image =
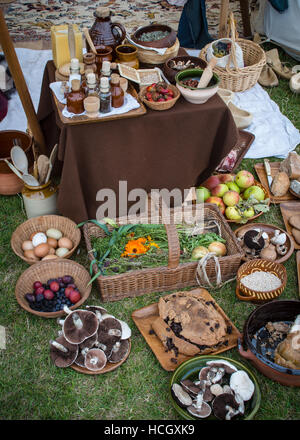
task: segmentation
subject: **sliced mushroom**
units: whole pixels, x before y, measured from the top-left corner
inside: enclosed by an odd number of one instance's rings
[[[233,395],[227,393],[223,393],[215,397],[213,401],[212,406],[213,412],[216,417],[222,420],[229,420],[238,414],[239,414],[239,409],[238,411],[239,406],[235,399]]]
[[[126,339],[116,342],[116,343],[113,347],[110,355],[108,359],[110,363],[117,363],[122,361],[127,355],[129,351],[130,347],[130,345],[128,339]]]
[[[208,373],[207,377],[208,379],[212,384],[220,382],[225,374],[225,369],[222,367],[211,367],[209,372]]]
[[[95,348],[87,351],[85,355],[85,363],[84,363],[86,368],[92,371],[98,371],[102,370],[105,366],[107,362],[107,359],[105,354],[101,349]]]
[[[63,336],[59,336],[56,340],[50,340],[50,344],[51,346],[50,351],[50,355],[51,359],[57,367],[68,367],[73,364],[77,356],[78,352],[78,346],[74,344],[69,343]]]
[[[92,336],[97,332],[99,323],[97,318],[95,314],[89,311],[83,310],[78,310],[72,311],[66,306],[64,306],[64,311],[69,314],[64,321],[62,329],[65,339],[69,342],[75,344],[80,344],[86,339]]]
[[[181,381],[181,385],[183,389],[191,395],[197,396],[196,395],[199,393],[200,389],[198,386],[196,386],[194,382],[189,379],[184,379],[186,380]]]
[[[193,405],[187,407],[187,411],[192,415],[198,418],[206,418],[210,416],[212,410],[211,409],[210,405],[203,401],[201,406],[202,407],[198,408]]]
[[[226,360],[219,360],[215,361],[214,360],[206,362],[206,365],[210,367],[215,367],[220,368],[220,367],[224,368],[224,369],[227,374],[231,374],[237,371],[237,369],[233,364]]]
[[[100,322],[99,325],[97,333],[98,337],[98,341],[106,346],[115,345],[116,342],[120,341],[122,334],[122,327],[119,321],[115,318],[111,317],[107,317]]]
[[[200,370],[199,375],[199,379],[200,381],[202,380],[206,380],[204,381],[210,382],[208,378],[208,374],[210,370],[210,367],[204,367]]]
[[[211,393],[215,396],[217,396],[221,394],[223,394],[223,387],[219,384],[213,384],[210,388]]]
[[[233,393],[239,394],[244,401],[246,401],[250,400],[254,392],[255,388],[254,384],[251,380],[246,372],[242,370],[238,370],[238,371],[232,374],[230,378],[230,388],[235,392]]]
[[[184,408],[191,406],[193,404],[193,400],[192,399],[186,391],[185,392],[181,385],[174,383],[172,386],[171,391],[174,399],[178,404],[180,406]]]

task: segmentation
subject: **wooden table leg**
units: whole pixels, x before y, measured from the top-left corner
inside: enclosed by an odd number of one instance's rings
[[[220,18],[219,27],[219,37],[217,38],[221,38],[226,37],[227,33],[227,23],[229,8],[229,0],[221,0]]]
[[[24,76],[11,39],[9,33],[4,17],[2,9],[0,7],[0,43],[1,45],[18,93],[31,130],[36,143],[43,154],[46,154],[46,146],[43,134],[30,96]]]
[[[244,37],[250,37],[252,34],[250,22],[249,3],[249,1],[247,0],[240,0],[240,6],[242,18],[244,33]]]

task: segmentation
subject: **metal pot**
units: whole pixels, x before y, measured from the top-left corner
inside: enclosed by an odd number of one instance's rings
[[[250,361],[254,366],[258,370],[267,377],[283,385],[300,387],[300,369],[291,369],[283,367],[273,362],[264,355],[262,353],[259,346],[255,347],[252,342],[254,337],[258,330],[265,326],[269,322],[284,321],[293,322],[298,314],[300,314],[300,301],[294,300],[279,300],[264,304],[254,310],[249,316],[244,325],[242,340],[238,339],[238,348],[240,355]]]

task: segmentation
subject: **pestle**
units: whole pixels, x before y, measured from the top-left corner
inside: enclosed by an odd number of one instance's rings
[[[97,55],[97,52],[95,47],[92,41],[89,33],[88,28],[84,27],[83,30],[84,35],[89,45],[92,52]]]
[[[213,75],[213,69],[217,63],[218,61],[218,59],[214,57],[212,57],[207,66],[204,70],[199,81],[197,88],[203,88],[207,87]]]

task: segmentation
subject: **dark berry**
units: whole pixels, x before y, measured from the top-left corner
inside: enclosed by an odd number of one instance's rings
[[[35,296],[33,294],[29,293],[28,292],[25,296],[25,299],[30,303],[36,302],[35,301]]]
[[[39,287],[36,289],[35,288],[35,293],[36,295],[43,294],[45,290],[44,287],[41,286]]]
[[[43,301],[44,297],[44,295],[42,294],[37,294],[36,297],[36,301],[39,302]]]
[[[69,284],[74,283],[74,280],[72,276],[67,275],[65,276],[64,276],[62,280],[64,282],[62,283]]]

